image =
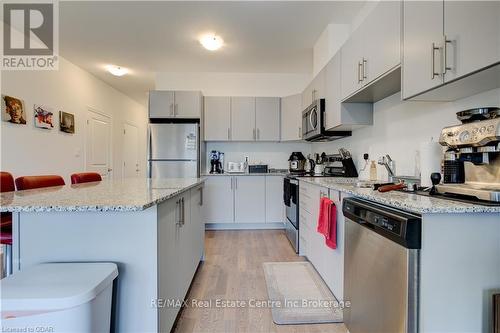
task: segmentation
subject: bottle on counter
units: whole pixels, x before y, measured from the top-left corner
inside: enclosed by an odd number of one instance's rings
[[[370,170],[370,181],[374,181],[377,180],[377,166],[374,160],[371,161]]]

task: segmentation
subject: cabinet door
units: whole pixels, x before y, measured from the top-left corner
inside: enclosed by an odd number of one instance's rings
[[[158,237],[158,297],[162,299],[179,299],[185,295],[181,295],[179,286],[180,282],[180,277],[178,267],[178,242],[179,228],[178,224],[179,218],[179,197],[174,197],[158,205],[158,231],[157,229]],[[159,318],[158,323],[160,332],[170,332],[180,308],[168,306],[163,307],[159,307]]]
[[[302,93],[302,110],[304,110],[309,106],[312,104],[312,99],[313,83],[311,82],[304,90]]]
[[[204,118],[204,133],[206,141],[226,141],[230,140],[230,97],[205,97],[204,100],[205,105],[204,110],[205,117]]]
[[[456,1],[444,0],[444,32],[447,38],[450,42],[446,44],[447,49],[447,53],[446,65],[451,69],[446,71],[445,82],[499,62],[500,62],[500,1]]]
[[[202,221],[203,193],[203,185],[197,187],[190,190],[191,199],[190,202],[190,223],[189,228],[191,236],[189,238],[190,249],[189,251],[190,255],[188,256],[193,264],[192,269],[192,273],[194,276],[195,271],[202,256],[204,251],[204,237],[205,227]]]
[[[328,130],[336,127],[342,124],[341,113],[341,66],[340,55],[337,53],[328,63],[325,68],[326,73],[325,77],[325,128]]]
[[[178,264],[179,282],[179,291],[182,300],[186,296],[190,283],[192,280],[199,260],[194,260],[194,225],[191,220],[191,195],[189,190],[181,195],[181,205],[180,209],[181,217],[181,223],[179,227],[179,233],[176,252],[179,260]]]
[[[312,95],[311,100],[313,101],[318,99],[325,98],[325,77],[326,69],[324,68],[319,72],[317,73],[312,82]]]
[[[401,34],[401,1],[381,1],[367,18],[363,25],[365,52],[364,51],[365,66],[364,71],[367,77],[362,83],[365,85],[397,66],[400,62]]]
[[[297,94],[281,98],[281,141],[294,141],[302,139],[302,119],[301,94]]]
[[[227,176],[208,176],[205,184],[204,193],[205,191],[203,210],[204,223],[234,223],[233,186],[233,177]]]
[[[197,91],[175,91],[175,116],[181,118],[200,118],[201,114],[202,104],[202,97],[201,92]]]
[[[442,1],[404,1],[403,6],[403,35],[402,88],[403,98],[408,98],[437,86],[443,83],[443,76],[441,75],[440,56],[440,49],[436,50],[432,50],[433,42],[436,47],[441,47],[443,39],[443,5]]]
[[[252,141],[256,140],[255,117],[255,97],[231,97],[231,141]]]
[[[265,176],[239,176],[234,177],[235,183],[234,208],[235,206],[235,223],[261,223],[265,222]]]
[[[149,96],[149,118],[170,118],[174,117],[174,91],[161,91],[157,90],[155,91],[150,91]]]
[[[341,48],[342,66],[341,76],[342,80],[342,84],[341,88],[342,94],[342,99],[348,97],[362,87],[362,71],[361,69],[364,50],[362,25],[360,26],[351,36]]]
[[[266,203],[265,210],[266,222],[270,223],[279,222],[281,223],[284,222],[284,213],[285,207],[283,201],[283,178],[278,176],[265,176],[265,197]]]
[[[256,97],[256,136],[258,141],[279,141],[280,137],[280,97]]]

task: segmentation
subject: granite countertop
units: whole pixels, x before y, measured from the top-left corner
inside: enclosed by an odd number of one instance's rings
[[[119,180],[104,180],[100,182],[96,182],[73,185],[69,185],[38,189],[0,193],[0,212],[29,212],[76,211],[140,211],[155,205],[204,182],[203,178],[188,178],[184,179],[178,178],[155,179],[137,178]]]
[[[201,175],[202,177],[213,176],[284,176],[288,173],[286,172],[278,172],[258,173],[228,173],[227,172],[220,174],[216,174],[204,173]]]
[[[420,214],[433,213],[500,213],[500,206],[487,206],[443,199],[398,191],[393,191],[382,193],[375,191],[370,188],[361,188],[356,186],[357,179],[352,178],[348,181],[339,178],[331,177],[301,177],[299,180],[307,183],[321,186],[347,193],[355,197],[366,199],[400,209]]]

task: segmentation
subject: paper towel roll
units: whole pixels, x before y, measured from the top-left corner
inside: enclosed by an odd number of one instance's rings
[[[437,142],[431,141],[426,142],[422,142],[420,145],[420,164],[421,186],[428,187],[433,185],[430,179],[430,175],[435,172],[441,172],[441,161],[443,157],[442,146]]]

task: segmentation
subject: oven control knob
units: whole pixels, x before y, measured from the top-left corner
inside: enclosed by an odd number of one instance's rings
[[[460,142],[466,142],[470,140],[470,136],[471,136],[469,131],[465,130],[466,131],[461,132],[459,138]]]

